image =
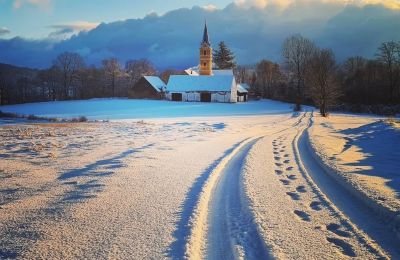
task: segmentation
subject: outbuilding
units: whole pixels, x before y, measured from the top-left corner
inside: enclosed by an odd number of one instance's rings
[[[136,99],[163,99],[165,94],[166,89],[166,85],[165,84],[159,77],[155,76],[143,76],[133,87],[131,91],[130,97]]]
[[[240,102],[246,102],[248,98],[248,91],[246,87],[249,85],[243,83],[242,84],[238,84],[237,87],[237,101]]]

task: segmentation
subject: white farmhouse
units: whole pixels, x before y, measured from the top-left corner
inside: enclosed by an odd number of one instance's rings
[[[237,84],[234,77],[230,75],[196,76],[182,75],[171,75],[167,87],[166,99],[174,101],[201,102],[221,102],[232,103],[237,102]]]

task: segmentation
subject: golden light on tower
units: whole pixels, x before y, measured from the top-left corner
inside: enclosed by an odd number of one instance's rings
[[[212,75],[212,67],[213,61],[211,43],[210,45],[208,34],[207,24],[205,24],[204,32],[203,34],[203,38],[200,49],[200,65],[199,69],[200,75]]]

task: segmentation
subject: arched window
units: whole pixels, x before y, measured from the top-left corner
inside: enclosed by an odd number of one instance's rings
[[[204,55],[207,55],[207,51],[205,49],[204,51]]]

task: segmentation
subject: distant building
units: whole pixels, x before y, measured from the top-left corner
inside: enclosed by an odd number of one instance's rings
[[[241,97],[242,98],[238,99],[238,87],[232,70],[213,70],[213,63],[212,50],[208,34],[207,24],[205,24],[203,39],[200,46],[200,62],[198,67],[192,68],[185,70],[188,75],[171,75],[167,87],[166,99],[173,101],[200,102],[222,102],[231,103],[248,100],[242,96],[247,95],[240,93]]]
[[[244,83],[242,83],[237,85],[237,101],[240,102],[246,102],[248,99],[248,85]]]
[[[165,84],[159,77],[155,76],[144,76],[134,85],[131,91],[130,96],[131,98],[140,99],[162,99],[164,98],[164,94],[166,90],[166,86]]]
[[[185,70],[186,75],[170,75],[167,87],[159,77],[152,76],[150,77],[144,77],[136,83],[132,90],[132,97],[143,99],[160,99],[165,98],[172,101],[201,102],[223,102],[228,103],[243,102],[247,101],[248,93],[245,87],[239,86],[236,82],[234,75],[233,70],[213,70],[213,54],[211,45],[209,39],[207,24],[205,24],[202,42],[200,43],[199,66]]]

